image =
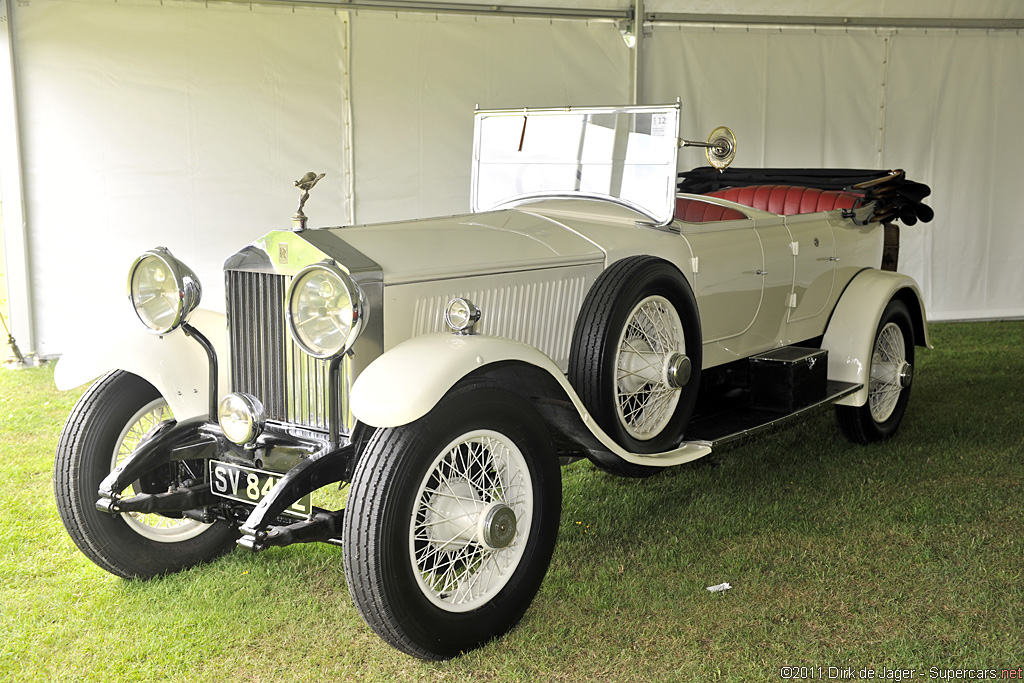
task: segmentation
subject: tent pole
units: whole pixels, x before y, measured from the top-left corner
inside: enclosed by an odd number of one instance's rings
[[[635,37],[635,43],[631,52],[631,104],[641,104],[643,100],[642,86],[643,82],[643,55],[645,39],[644,30],[644,21],[645,15],[644,0],[633,0],[633,30]]]
[[[0,132],[0,184],[3,200],[3,231],[5,270],[7,281],[10,328],[9,338],[18,337],[29,352],[35,351],[35,339],[33,321],[28,234],[28,219],[25,198],[24,172],[19,117],[16,59],[13,27],[15,4],[12,0],[0,0],[3,27],[0,31]]]

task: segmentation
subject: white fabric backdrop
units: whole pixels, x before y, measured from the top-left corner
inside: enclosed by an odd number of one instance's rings
[[[310,169],[328,173],[306,209],[324,223],[344,223],[346,212],[344,190],[346,13],[170,3],[137,5],[59,0],[37,0],[17,7],[15,22],[23,128],[33,296],[36,314],[37,352],[46,356],[64,351],[83,330],[95,329],[96,306],[112,304],[126,311],[125,280],[130,260],[147,249],[163,244],[197,271],[204,287],[203,306],[223,310],[223,258],[271,228],[288,227],[299,197],[291,182]]]
[[[701,140],[716,125],[730,125],[738,136],[737,167],[787,166],[802,167],[904,168],[910,178],[931,185],[933,194],[926,202],[935,209],[935,221],[901,229],[900,270],[914,276],[922,286],[930,320],[1024,316],[1024,239],[1020,237],[1024,221],[1024,146],[1018,123],[1024,119],[1024,39],[1014,31],[877,31],[657,26],[647,45],[644,93],[650,101],[668,101],[683,96],[683,133]],[[701,156],[683,149],[682,168],[704,165]]]
[[[352,78],[355,142],[356,220],[361,223],[468,212],[471,166],[474,107],[493,108],[623,103],[629,100],[629,52],[613,23],[511,18],[387,14],[362,11],[353,16],[353,53]]]
[[[18,55],[37,349],[42,355],[60,354],[93,318],[93,301],[122,301],[126,266],[139,252],[162,243],[196,268],[206,287],[204,306],[222,307],[221,261],[228,253],[269,229],[286,225],[297,197],[291,182],[307,169],[329,173],[306,208],[316,225],[346,223],[347,174],[354,171],[356,219],[369,222],[467,211],[473,108],[621,103],[629,99],[629,53],[612,22],[360,12],[352,16],[352,72],[347,73],[349,15],[329,10],[131,0],[34,0],[16,5],[15,40]],[[714,125],[731,125],[740,137],[737,165],[899,167],[934,188],[935,223],[904,229],[901,268],[922,282],[931,319],[1024,316],[1024,241],[1017,236],[1024,210],[1024,148],[1016,127],[1024,115],[1024,40],[1015,32],[891,31],[680,27],[658,25],[645,45],[645,101],[666,102],[683,97],[683,134],[703,138]],[[931,16],[1015,16],[1006,2],[969,3],[949,1],[934,4]],[[782,12],[825,13],[820,4],[794,0]],[[692,2],[682,9],[666,0],[660,11],[715,11]],[[892,14],[896,5],[877,0],[866,14]],[[346,168],[346,135],[354,134],[354,168]],[[695,152],[683,150],[682,168],[703,163]],[[716,11],[769,11],[733,3]]]
[[[932,319],[1024,316],[1024,138],[1020,132],[1024,114],[1024,37],[1012,33],[944,33],[902,32],[891,40],[885,123],[884,166],[903,165],[933,187],[934,223],[902,231],[901,268],[918,278],[927,293]]]

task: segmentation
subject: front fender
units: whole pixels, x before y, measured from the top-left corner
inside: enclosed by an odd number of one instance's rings
[[[209,361],[206,353],[196,340],[188,338],[180,328],[161,337],[147,332],[137,320],[133,324],[123,318],[113,321],[105,321],[102,333],[80,341],[75,348],[61,356],[55,368],[54,378],[57,389],[68,390],[92,381],[111,370],[123,370],[139,376],[153,384],[165,399],[178,421],[209,414]],[[218,356],[218,401],[228,390],[228,361],[226,319],[223,314],[198,308],[188,322],[209,339]]]
[[[512,361],[529,364],[546,372],[557,381],[566,396],[575,407],[583,423],[608,451],[631,463],[646,466],[670,466],[690,461],[712,452],[709,447],[686,442],[673,451],[657,454],[633,454],[623,449],[597,425],[556,363],[534,347],[513,340],[479,335],[454,335],[446,332],[419,336],[401,343],[372,362],[359,376],[352,387],[350,404],[355,417],[372,427],[389,428],[408,424],[426,415],[455,384],[470,373],[489,364]]]
[[[899,298],[907,304],[915,330],[915,341],[917,345],[930,347],[928,339],[924,304],[917,284],[911,277],[895,272],[867,269],[855,276],[842,294],[830,320],[822,342],[822,348],[828,350],[828,379],[863,384],[861,389],[838,401],[837,405],[860,406],[867,402],[870,364],[878,325],[885,308],[893,298]]]

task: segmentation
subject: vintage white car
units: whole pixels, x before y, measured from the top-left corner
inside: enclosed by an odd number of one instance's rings
[[[854,183],[829,177],[836,190],[794,185],[784,172],[755,185],[724,172],[737,147],[730,131],[718,128],[706,144],[679,140],[680,105],[661,106],[476,112],[471,215],[378,225],[307,229],[303,206],[319,176],[306,174],[291,229],[271,232],[226,260],[226,316],[199,308],[201,289],[195,274],[163,247],[146,252],[131,265],[127,289],[141,325],[100,354],[66,353],[56,369],[57,386],[68,389],[94,380],[65,424],[56,455],[55,489],[60,515],[77,546],[100,567],[121,577],[152,577],[211,560],[239,544],[253,551],[307,541],[341,544],[350,594],[370,627],[399,650],[428,660],[452,657],[502,635],[518,622],[538,590],[555,546],[561,506],[560,465],[584,457],[608,472],[641,477],[705,456],[720,444],[834,402],[840,428],[854,442],[891,437],[903,417],[911,387],[915,345],[928,345],[924,309],[914,280],[881,267],[887,222],[930,217],[922,189],[897,172],[872,174]],[[677,193],[677,154],[686,145],[703,145],[714,167],[684,180],[720,188],[707,194]],[[311,492],[350,482],[343,510],[312,506]]]

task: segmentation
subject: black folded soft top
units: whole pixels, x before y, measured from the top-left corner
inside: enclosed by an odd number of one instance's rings
[[[704,194],[727,188],[763,185],[787,185],[848,192],[863,197],[862,203],[877,202],[870,221],[887,222],[899,220],[908,225],[914,225],[917,221],[930,222],[934,216],[933,210],[922,202],[932,192],[927,185],[907,179],[903,170],[825,169],[775,169],[729,168],[721,170],[710,167],[701,167],[679,173],[678,190],[683,193]]]

